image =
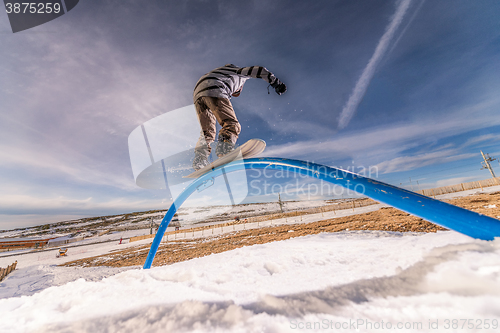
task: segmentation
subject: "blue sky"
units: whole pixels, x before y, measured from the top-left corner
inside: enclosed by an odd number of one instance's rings
[[[425,188],[488,178],[488,171],[480,169],[480,150],[500,158],[500,3],[496,1],[317,1],[311,2],[283,1],[94,1],[82,0],[71,12],[43,25],[12,35],[6,13],[0,16],[0,230],[87,216],[107,215],[168,207],[169,201],[164,192],[140,189],[134,183],[128,153],[127,138],[133,129],[152,118],[192,103],[192,90],[199,77],[214,68],[230,62],[240,66],[263,65],[288,85],[286,95],[267,94],[265,81],[249,80],[241,96],[232,100],[243,129],[239,142],[256,137],[267,141],[266,155],[307,160],[339,167],[377,167],[379,180],[409,188]],[[500,174],[500,165],[495,160],[492,167]]]

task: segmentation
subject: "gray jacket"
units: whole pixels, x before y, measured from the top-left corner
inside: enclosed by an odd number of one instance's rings
[[[260,78],[271,84],[276,80],[275,76],[265,68],[260,66],[255,66],[240,68],[232,64],[228,64],[218,68],[206,74],[199,79],[194,89],[193,100],[196,101],[199,97],[206,96],[230,99],[232,94],[237,94],[241,91],[246,80],[253,78]]]

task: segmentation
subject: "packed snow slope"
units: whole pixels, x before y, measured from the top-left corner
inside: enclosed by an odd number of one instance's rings
[[[63,236],[74,233],[80,236],[90,237],[99,233],[105,230],[112,232],[118,232],[145,229],[149,229],[152,220],[156,225],[160,224],[167,211],[168,210],[156,210],[108,216],[92,217],[37,226],[10,230],[0,230],[0,240],[3,238],[36,237],[56,237]],[[202,223],[234,221],[234,217],[246,218],[252,216],[257,216],[281,212],[280,205],[276,202],[268,202],[266,203],[258,203],[220,206],[190,207],[181,207],[178,212],[179,220],[183,226],[189,226]],[[323,206],[351,201],[353,199],[334,199],[330,200],[302,201],[291,201],[283,202],[283,207],[285,211],[303,210]],[[139,232],[131,236],[144,234]]]
[[[0,293],[1,332],[279,332],[317,331],[378,332],[388,330],[414,332],[495,332],[499,330],[500,312],[500,241],[478,241],[451,231],[425,234],[376,231],[350,231],[338,233],[324,233],[246,247],[170,265],[145,270],[134,268],[124,271],[108,268],[68,268],[49,266],[31,266],[13,272],[2,285],[6,286]],[[14,292],[22,280],[25,287]]]

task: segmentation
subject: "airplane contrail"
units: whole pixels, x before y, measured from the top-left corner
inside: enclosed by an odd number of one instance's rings
[[[403,35],[404,35],[406,31],[416,17],[421,8],[425,2],[427,0],[421,0],[417,7],[414,11],[412,15],[409,19],[406,25],[401,32],[394,42],[389,50],[386,54],[389,55],[395,49]]]
[[[401,0],[391,21],[387,27],[376,48],[375,51],[364,70],[357,82],[339,117],[338,129],[342,129],[346,127],[355,113],[358,106],[362,99],[373,76],[377,66],[386,51],[395,32],[401,23],[404,16],[412,0]]]

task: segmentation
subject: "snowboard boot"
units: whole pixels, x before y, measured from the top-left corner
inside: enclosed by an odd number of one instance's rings
[[[192,163],[193,169],[197,171],[197,170],[201,169],[206,166],[210,164],[208,158],[210,154],[210,153],[207,146],[205,146],[200,149],[195,149],[195,156]]]
[[[235,149],[235,144],[229,141],[218,141],[216,148],[216,154],[219,158],[229,153]]]

